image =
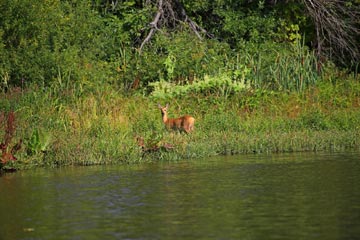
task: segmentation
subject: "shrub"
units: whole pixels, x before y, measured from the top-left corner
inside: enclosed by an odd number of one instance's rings
[[[193,94],[197,95],[210,96],[214,96],[219,97],[225,99],[232,95],[249,88],[249,84],[245,83],[245,79],[233,80],[231,76],[227,73],[223,73],[218,75],[212,76],[206,75],[201,79],[194,79],[191,84],[179,85],[162,80],[149,84],[150,87],[153,87],[153,91],[151,92],[151,96],[157,99],[161,99],[172,98],[180,96],[192,95]]]

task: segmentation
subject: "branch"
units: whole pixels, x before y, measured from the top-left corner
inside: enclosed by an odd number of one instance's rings
[[[141,55],[141,52],[145,44],[150,41],[151,38],[158,29],[158,23],[160,19],[160,18],[163,14],[163,10],[162,6],[163,4],[163,0],[159,0],[158,6],[158,10],[156,15],[155,16],[153,21],[149,24],[151,28],[150,32],[141,44],[139,51]]]
[[[174,0],[176,5],[178,6],[181,18],[181,19],[185,19],[182,21],[186,22],[193,31],[201,41],[202,39],[202,38],[199,32],[199,31],[205,34],[209,37],[211,38],[212,37],[206,30],[201,27],[188,16],[183,6],[178,0]]]
[[[150,41],[151,37],[152,37],[156,30],[157,29],[152,28],[147,36],[141,44],[139,51],[141,55],[141,52],[145,44]]]
[[[142,50],[146,43],[148,43],[156,32],[163,27],[175,29],[177,22],[186,23],[199,39],[202,40],[201,33],[209,37],[212,37],[206,30],[202,28],[188,16],[182,4],[177,0],[157,0],[157,11],[153,21],[149,23],[150,28],[151,28],[148,34],[143,41],[140,46],[139,50],[140,54]],[[150,4],[151,1],[147,0],[145,4]]]
[[[337,58],[344,64],[349,58],[353,61],[358,61],[360,58],[359,46],[358,48],[356,37],[360,35],[360,30],[356,25],[360,15],[359,7],[354,5],[354,9],[352,9],[346,5],[346,1],[342,0],[329,0],[325,1],[321,0],[302,0],[309,14],[314,21],[317,41],[317,53],[319,58],[322,53],[324,53],[330,56],[333,52]]]

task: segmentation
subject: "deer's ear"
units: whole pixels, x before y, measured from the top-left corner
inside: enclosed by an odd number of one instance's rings
[[[169,103],[167,103],[166,106],[167,109],[169,107]]]
[[[158,103],[158,108],[162,109],[161,108],[163,107],[159,104],[161,103]]]

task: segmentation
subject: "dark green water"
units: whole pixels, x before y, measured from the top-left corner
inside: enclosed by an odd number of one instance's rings
[[[25,239],[224,239],[360,239],[360,153],[331,153],[307,154],[255,155],[213,158],[170,163],[156,163],[133,166],[89,167],[78,167],[50,170],[25,171],[13,174],[6,174],[0,177],[0,240]]]

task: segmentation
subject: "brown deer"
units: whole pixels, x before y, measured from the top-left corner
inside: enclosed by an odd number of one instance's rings
[[[165,107],[162,107],[159,103],[158,105],[159,109],[161,110],[162,118],[163,122],[168,130],[176,130],[180,132],[184,132],[188,134],[189,133],[193,131],[194,129],[195,118],[194,118],[191,116],[187,115],[177,118],[168,118],[167,112],[169,105],[167,103]]]

